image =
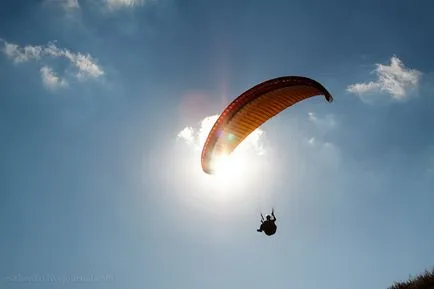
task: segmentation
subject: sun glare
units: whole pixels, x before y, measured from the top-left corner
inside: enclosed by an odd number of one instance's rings
[[[255,163],[251,152],[247,150],[242,150],[242,146],[240,150],[235,150],[232,154],[215,157],[213,165],[214,172],[211,176],[204,173],[205,177],[204,181],[210,185],[218,192],[219,198],[227,198],[231,195],[231,198],[243,193],[254,176],[252,169]]]
[[[209,192],[213,199],[228,200],[233,200],[242,196],[247,192],[258,177],[256,168],[260,164],[258,157],[264,154],[264,149],[262,143],[263,131],[258,129],[253,132],[230,154],[214,156],[212,166],[214,173],[210,175],[204,172],[200,165],[200,154],[207,136],[212,126],[218,117],[217,115],[206,118],[202,120],[200,128],[197,130],[191,127],[187,127],[179,133],[178,137],[183,139],[189,145],[193,145],[195,157],[198,161],[194,162],[192,168],[195,173],[196,177],[194,182],[199,186],[207,188],[205,191]]]
[[[239,155],[223,155],[216,157],[213,166],[217,178],[221,178],[223,180],[238,177],[241,175],[246,168],[246,163],[248,162],[248,158],[244,156],[244,158],[238,154]]]

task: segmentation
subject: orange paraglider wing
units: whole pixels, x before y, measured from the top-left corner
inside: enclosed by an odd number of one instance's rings
[[[213,160],[215,157],[223,154],[228,155],[252,132],[268,120],[287,108],[301,101],[314,96],[323,95],[328,102],[332,102],[333,98],[329,92],[321,84],[314,80],[306,77],[296,76],[286,76],[269,80],[261,83],[244,92],[225,108],[213,126],[205,142],[201,157],[201,162],[204,173],[213,174]]]

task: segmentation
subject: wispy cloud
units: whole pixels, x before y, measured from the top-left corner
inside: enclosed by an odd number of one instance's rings
[[[2,50],[7,57],[11,59],[16,63],[21,63],[33,60],[42,62],[41,73],[50,73],[55,76],[56,74],[53,70],[43,63],[44,59],[51,58],[62,58],[67,60],[75,72],[73,74],[77,79],[82,81],[91,78],[96,78],[101,77],[104,73],[103,69],[98,65],[96,61],[91,55],[78,52],[73,52],[67,49],[58,48],[54,42],[51,42],[44,46],[38,45],[27,45],[23,47],[16,44],[10,43],[4,40],[0,39],[0,41],[3,45]],[[59,84],[67,83],[65,79],[59,78]]]
[[[191,126],[187,126],[178,133],[177,138],[184,141],[188,145],[192,147],[195,151],[201,151],[208,135],[212,127],[217,119],[218,119],[219,115],[215,115],[206,117],[200,122],[200,125],[197,129]],[[254,131],[238,146],[237,150],[246,152],[247,151],[253,152],[258,155],[263,155],[266,151],[264,145],[264,131],[258,128]]]
[[[42,81],[45,87],[49,89],[54,90],[59,88],[66,87],[68,84],[66,80],[59,77],[53,72],[51,68],[47,66],[44,66],[40,69]]]
[[[105,11],[111,11],[113,12],[122,9],[133,9],[131,8],[142,6],[148,3],[159,1],[157,0],[85,0],[91,2],[95,2]],[[72,12],[80,10],[81,8],[80,2],[86,1],[84,0],[44,0],[44,3],[60,6],[64,11],[68,12]]]
[[[365,95],[382,92],[390,95],[394,100],[403,100],[407,99],[412,91],[418,87],[419,81],[422,75],[422,74],[419,70],[407,68],[401,60],[397,57],[393,56],[390,61],[390,65],[376,64],[376,69],[372,72],[377,75],[377,80],[363,83],[352,84],[347,87],[347,91],[359,95],[363,100],[367,101],[367,99],[362,97]]]
[[[316,164],[319,166],[334,167],[338,167],[341,163],[342,159],[341,155],[341,151],[339,147],[337,145],[330,142],[321,142],[319,143],[315,142],[313,146],[317,149],[316,154],[320,161],[320,162]]]
[[[80,79],[80,80],[84,80],[90,77],[97,78],[103,75],[104,71],[99,67],[93,57],[88,54],[86,55],[79,53],[74,53],[68,50],[64,49],[63,50],[59,49],[51,42],[48,46],[48,50],[52,56],[60,57],[64,57],[69,60],[71,64],[77,68],[76,77]]]
[[[80,6],[78,0],[58,0],[58,1],[66,11],[73,11],[80,8]]]
[[[27,45],[23,47],[21,47],[15,44],[9,43],[1,39],[0,40],[4,45],[2,49],[6,56],[12,59],[13,59],[14,62],[18,63],[25,62],[30,60],[39,59],[41,55],[41,53],[43,49],[41,46],[35,46]]]
[[[78,0],[45,0],[44,4],[51,4],[58,5],[68,12],[72,12],[77,10],[80,9],[80,5]]]
[[[141,5],[148,1],[142,0],[105,0],[105,4],[111,9],[117,9],[127,7],[133,7]]]
[[[64,3],[63,4],[64,8],[69,9],[75,9],[80,8],[80,6],[78,0],[66,0],[62,2]]]
[[[308,147],[315,150],[316,156],[318,157],[326,164],[335,166],[339,164],[340,160],[340,151],[339,147],[335,144],[327,140],[324,140],[323,137],[325,134],[337,128],[339,124],[334,114],[328,114],[324,116],[320,116],[313,112],[308,112],[308,119],[314,126],[313,132],[313,136],[308,137],[307,133],[305,140]]]
[[[317,114],[313,112],[309,112],[308,115],[308,119],[324,132],[328,131],[336,127],[337,125],[337,121],[334,115],[333,114],[329,114],[323,117],[318,116]]]

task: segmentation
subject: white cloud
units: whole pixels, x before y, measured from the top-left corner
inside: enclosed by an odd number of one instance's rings
[[[179,131],[178,138],[182,139],[189,145],[194,145],[195,139],[194,133],[194,129],[191,127],[185,127],[180,133]]]
[[[16,63],[21,63],[33,60],[42,61],[48,58],[61,58],[65,59],[69,62],[70,66],[74,68],[75,72],[74,74],[77,79],[82,81],[91,78],[97,78],[105,74],[103,70],[91,55],[87,54],[86,55],[79,52],[73,52],[67,49],[58,48],[55,43],[51,42],[44,46],[38,46],[27,45],[21,48],[20,45],[9,43],[1,39],[0,40],[4,45],[2,50],[7,57],[11,59]],[[48,72],[46,64],[42,64],[41,73],[44,71]],[[62,79],[58,84],[66,83],[66,80]],[[57,75],[51,69],[50,70],[51,75]]]
[[[78,0],[65,0],[61,2],[63,3],[62,4],[65,9],[70,10],[81,8],[80,7]]]
[[[337,122],[335,116],[332,114],[328,114],[324,117],[320,117],[318,116],[313,112],[309,112],[308,115],[309,120],[317,126],[322,132],[326,132],[330,130],[335,128],[337,126]]]
[[[98,78],[104,74],[103,70],[98,66],[92,56],[88,54],[84,55],[80,53],[73,53],[65,49],[63,50],[58,49],[52,42],[49,46],[53,56],[63,56],[69,60],[73,66],[77,68],[78,72],[76,73],[76,77],[81,80],[88,79],[86,78],[91,77]]]
[[[131,8],[144,5],[145,4],[152,1],[157,1],[155,0],[97,0],[102,6],[114,11],[119,9],[126,8]],[[54,3],[55,5],[59,5],[67,12],[72,12],[77,10],[81,7],[78,0],[45,0],[46,3]]]
[[[145,0],[105,0],[106,5],[111,9],[118,9],[124,7],[132,7],[140,5],[143,5],[145,2]]]
[[[310,132],[307,132],[304,138],[305,143],[309,148],[314,150],[316,159],[321,159],[322,164],[328,166],[338,166],[340,162],[340,151],[339,147],[335,144],[322,138],[326,133],[338,127],[338,122],[334,114],[328,114],[322,117],[313,112],[309,112],[308,117],[309,121],[314,124],[314,131],[313,129],[314,136],[309,137],[306,135]]]
[[[61,5],[64,10],[69,11],[74,11],[80,8],[80,6],[78,0],[50,0],[53,2],[57,2]]]
[[[62,7],[66,12],[72,12],[77,10],[80,9],[80,5],[78,0],[45,0],[43,4],[49,4],[54,3],[54,5],[58,5]]]
[[[52,90],[63,87],[66,87],[68,84],[66,80],[59,77],[53,72],[51,68],[47,66],[43,66],[40,70],[43,83],[46,87]]]
[[[364,83],[358,83],[347,86],[347,91],[358,95],[362,97],[363,95],[381,92],[384,92],[390,95],[394,100],[404,100],[408,98],[412,90],[417,89],[422,73],[418,70],[406,68],[403,62],[395,56],[392,56],[390,65],[376,64],[376,69],[372,72],[377,74],[377,80]],[[362,100],[366,100],[363,97]]]
[[[27,45],[23,47],[21,47],[15,44],[9,43],[5,41],[1,38],[0,40],[4,45],[5,46],[1,49],[6,55],[7,57],[12,58],[14,62],[19,63],[24,62],[35,59],[39,59],[42,51],[42,47],[40,46],[35,46]]]
[[[199,128],[194,128],[190,126],[186,127],[178,133],[177,137],[193,148],[197,151],[201,151],[208,135],[212,127],[217,119],[218,119],[219,115],[212,115],[204,118],[201,122]],[[266,150],[265,150],[263,141],[264,137],[264,131],[258,128],[254,131],[238,146],[237,150],[244,151],[251,151],[258,155],[264,155]]]
[[[309,158],[315,160],[316,165],[315,165],[317,169],[324,168],[333,168],[331,167],[338,168],[340,165],[342,160],[340,148],[335,144],[327,141],[323,141],[314,137],[309,138],[304,139],[307,145],[308,151],[305,151]]]
[[[61,49],[56,46],[54,42],[50,42],[45,48],[44,46],[43,53],[46,55],[54,57],[63,57],[70,61],[71,64],[77,68],[76,77],[82,80],[87,79],[85,78],[92,77],[97,78],[103,75],[104,71],[98,66],[92,56],[88,54],[84,55],[81,53],[75,53],[70,51],[66,49]]]
[[[341,161],[340,151],[339,147],[334,144],[330,142],[323,142],[321,146],[319,152],[325,164],[329,166],[338,167]]]
[[[315,144],[315,138],[313,137],[309,139],[308,142],[309,145],[314,146]]]

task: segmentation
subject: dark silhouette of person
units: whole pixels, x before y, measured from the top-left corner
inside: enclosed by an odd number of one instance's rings
[[[267,235],[269,236],[274,235],[277,229],[277,227],[275,223],[276,222],[276,218],[274,214],[274,208],[271,214],[273,218],[272,220],[270,215],[268,215],[267,214],[266,219],[265,221],[261,213],[261,225],[259,229],[257,229],[257,232],[263,232]]]

